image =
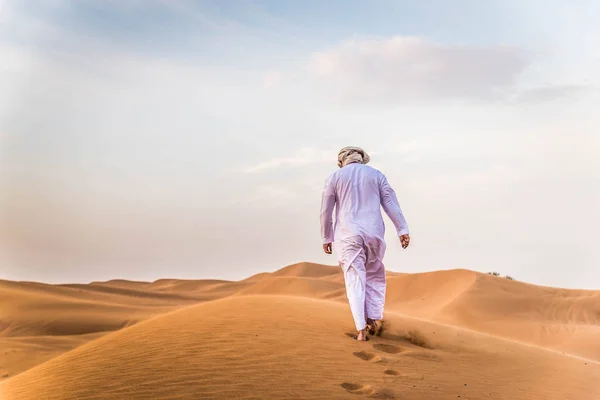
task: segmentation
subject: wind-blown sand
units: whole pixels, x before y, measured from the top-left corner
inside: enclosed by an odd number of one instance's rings
[[[568,290],[536,286],[465,270],[442,271],[419,274],[389,274],[386,310],[387,328],[383,335],[363,344],[349,339],[353,325],[339,268],[303,263],[271,273],[260,274],[238,282],[218,281],[160,280],[152,283],[117,280],[80,285],[61,285],[0,281],[0,400],[57,399],[346,399],[370,398],[393,399],[600,399],[600,291]]]

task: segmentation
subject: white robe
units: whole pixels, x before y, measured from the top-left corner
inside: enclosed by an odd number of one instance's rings
[[[386,247],[384,238],[385,226],[381,212],[381,206],[395,225],[398,236],[409,233],[407,224],[400,207],[395,193],[383,173],[369,166],[357,162],[339,169],[327,179],[323,193],[321,211],[321,232],[323,244],[333,243],[333,249],[337,255],[339,263],[344,273],[347,297],[357,330],[365,329],[366,317],[376,320],[382,319],[386,289],[385,267],[383,263]],[[334,206],[335,210],[335,227],[333,220]]]

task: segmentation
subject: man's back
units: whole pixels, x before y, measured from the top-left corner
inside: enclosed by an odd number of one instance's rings
[[[394,191],[389,184],[384,174],[362,162],[355,162],[344,165],[329,177],[324,187],[321,208],[321,236],[324,244],[330,244],[335,241],[347,239],[357,235],[364,237],[375,237],[383,240],[385,227],[381,212],[381,206],[393,222],[399,236],[408,235],[408,228]],[[333,211],[335,207],[335,228],[333,222]]]
[[[381,214],[380,181],[381,174],[378,170],[366,165],[355,163],[340,169],[331,176],[331,183],[335,191],[336,201],[336,228],[360,234],[364,233],[377,236],[383,233],[385,228]]]

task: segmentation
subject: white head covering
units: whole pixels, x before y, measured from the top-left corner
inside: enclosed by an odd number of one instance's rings
[[[340,150],[338,154],[338,167],[342,168],[347,165],[352,163],[356,163],[367,164],[370,160],[369,156],[362,148],[358,147],[347,146]]]

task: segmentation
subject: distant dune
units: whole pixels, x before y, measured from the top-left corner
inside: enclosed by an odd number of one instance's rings
[[[338,267],[299,263],[272,273],[262,273],[241,281],[163,279],[152,283],[117,280],[80,285],[51,285],[23,282],[0,281],[0,400],[67,399],[282,399],[356,399],[360,397],[390,399],[600,399],[600,291],[569,290],[536,286],[466,270],[454,270],[415,274],[389,273],[386,309],[387,328],[383,335],[363,344],[349,339],[353,324],[345,296],[343,278]]]

